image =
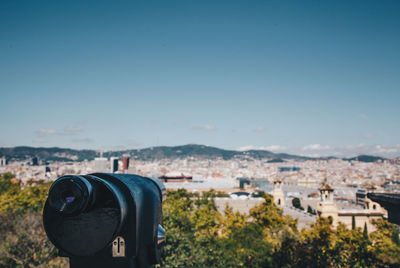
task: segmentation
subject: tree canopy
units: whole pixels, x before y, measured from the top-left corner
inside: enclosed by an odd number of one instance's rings
[[[217,209],[214,198],[223,194],[213,191],[202,194],[193,194],[184,190],[168,191],[167,199],[163,205],[163,224],[166,231],[166,241],[162,250],[162,263],[160,267],[360,267],[400,267],[400,243],[398,226],[391,224],[383,219],[376,222],[377,231],[368,234],[367,230],[359,228],[349,229],[342,223],[334,230],[328,219],[321,218],[308,229],[298,230],[296,220],[284,215],[281,209],[274,204],[272,197],[264,193],[259,193],[265,200],[250,210],[248,214],[239,213],[227,205],[223,212]],[[0,267],[68,267],[67,260],[56,256],[56,251],[45,235],[41,221],[41,212],[51,184],[40,182],[32,182],[23,187],[14,181],[12,174],[4,174],[0,179]]]

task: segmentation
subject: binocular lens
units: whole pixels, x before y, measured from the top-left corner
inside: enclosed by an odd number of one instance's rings
[[[49,200],[50,206],[54,208],[57,211],[64,214],[73,214],[82,212],[86,207],[89,201],[91,193],[91,187],[89,182],[85,182],[81,179],[76,177],[67,177],[63,178],[57,182],[51,187],[49,195]]]
[[[66,203],[70,203],[74,201],[75,199],[76,198],[72,196],[69,196],[65,197],[65,199]]]

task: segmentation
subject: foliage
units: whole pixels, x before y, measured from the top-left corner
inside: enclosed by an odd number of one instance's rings
[[[41,224],[41,217],[40,213],[28,213],[23,215],[8,214],[6,217],[2,216],[0,228],[2,236],[0,240],[0,266],[9,267],[60,267],[65,266],[66,261],[56,257],[56,250],[52,244],[48,240]]]
[[[321,218],[308,229],[298,230],[296,221],[283,214],[282,210],[275,205],[272,198],[264,193],[258,193],[264,198],[263,202],[250,210],[249,214],[242,214],[227,205],[222,213],[217,208],[213,198],[220,196],[218,192],[212,191],[202,194],[192,194],[184,190],[168,191],[166,201],[163,205],[163,224],[166,230],[166,241],[162,250],[162,267],[310,267],[399,267],[400,261],[399,228],[383,219],[376,222],[377,231],[368,234],[367,229],[355,228],[351,230],[340,224],[334,229],[328,219]],[[10,173],[0,177],[0,248],[0,267],[67,267],[67,259],[56,257],[55,249],[47,239],[41,223],[41,211],[49,187],[48,183],[39,182],[31,183],[23,188],[16,184],[9,183],[13,177]]]
[[[386,221],[382,219],[376,222],[376,224],[378,231],[371,233],[370,237],[373,247],[370,248],[377,261],[389,267],[399,267],[400,261],[400,247],[398,239],[398,228],[397,226]]]
[[[230,197],[230,195],[228,193],[214,190],[215,189],[211,189],[208,191],[203,193],[202,195],[204,198],[208,198],[223,197]]]
[[[15,183],[14,184],[12,180],[14,177],[14,175],[10,173],[5,173],[1,176],[0,177],[0,195],[7,192],[14,192],[18,190],[19,190],[19,185]]]
[[[213,194],[205,194],[202,196],[187,193],[186,191],[179,190],[175,192],[169,192],[166,202],[163,207],[164,219],[164,224],[167,230],[166,244],[163,249],[163,267],[263,267],[270,266],[272,259],[272,246],[263,234],[263,230],[262,226],[255,222],[249,222],[248,217],[239,213],[235,213],[229,206],[225,210],[225,215],[220,214],[217,209],[213,198]]]
[[[260,197],[264,197],[264,192],[262,191],[258,191],[253,193],[252,192],[251,197],[256,198]]]
[[[35,182],[31,181],[23,188],[18,184],[7,182],[12,180],[14,176],[6,172],[0,178],[0,188],[3,190],[0,195],[0,267],[66,267],[66,260],[56,257],[56,251],[52,244],[49,242],[42,226],[41,213],[48,191],[50,184],[37,181]]]
[[[213,199],[190,194],[182,190],[174,192],[169,192],[167,201],[164,205],[164,221],[167,231],[167,238],[163,253],[163,267],[397,267],[400,262],[399,258],[398,229],[388,222],[383,220],[377,223],[379,230],[368,235],[366,229],[357,228],[351,230],[341,223],[336,229],[332,228],[330,220],[322,217],[308,229],[298,231],[296,221],[284,215],[281,209],[274,205],[272,198],[268,195],[263,194],[264,202],[250,210],[249,215],[241,214],[227,205],[222,215],[217,211]],[[376,247],[377,241],[382,241],[383,245]]]
[[[309,205],[307,207],[307,211],[309,214],[316,215],[316,213],[315,209],[311,209],[313,208]]]
[[[24,188],[12,189],[0,195],[0,213],[12,212],[16,213],[33,212],[37,212],[41,211],[44,205],[50,185],[49,183],[36,182],[35,186],[28,186]]]
[[[297,208],[298,209],[304,210],[304,209],[301,205],[300,199],[296,197],[292,199],[292,203],[293,207]]]

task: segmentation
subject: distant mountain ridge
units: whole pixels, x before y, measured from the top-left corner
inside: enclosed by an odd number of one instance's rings
[[[381,157],[376,156],[366,155],[359,155],[359,156],[347,159],[345,160],[354,161],[352,160],[363,162],[373,162],[382,161],[386,159]]]
[[[278,154],[264,150],[249,150],[245,151],[227,150],[209,146],[193,144],[187,144],[189,145],[175,146],[170,147],[166,146],[153,147],[142,149],[129,150],[117,152],[112,152],[111,155],[123,153],[132,154],[142,160],[153,160],[169,158],[179,158],[192,157],[213,159],[220,158],[227,160],[234,158],[243,158],[266,159],[276,158],[295,159],[301,159],[305,160],[310,158],[301,156],[285,154]]]
[[[192,144],[177,146],[161,146],[138,149],[104,152],[102,156],[106,157],[115,156],[120,157],[125,154],[129,154],[136,159],[150,161],[154,160],[183,158],[192,157],[204,159],[213,159],[220,158],[227,160],[236,158],[241,159],[249,158],[254,159],[260,159],[271,160],[275,159],[314,160],[330,159],[334,157],[315,158],[281,153],[275,153],[265,150],[249,150],[245,151],[227,150],[209,146]],[[37,157],[44,161],[75,161],[92,160],[99,155],[99,151],[93,150],[78,150],[65,148],[51,147],[38,147],[18,146],[20,147],[0,148],[0,157],[4,156],[10,160],[28,160],[33,157]],[[360,161],[370,162],[384,159],[384,158],[372,156],[361,156],[356,159]],[[344,160],[356,160],[354,158]]]
[[[5,157],[10,160],[25,160],[29,159],[33,157],[37,157],[42,160],[47,161],[82,161],[86,159],[91,160],[95,158],[97,154],[96,150],[77,150],[65,148],[51,147],[37,147],[19,146],[17,147],[12,147],[0,148],[0,157],[6,156]]]

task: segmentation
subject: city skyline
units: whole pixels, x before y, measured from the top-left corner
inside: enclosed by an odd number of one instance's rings
[[[87,1],[60,3],[41,1],[25,1],[17,2],[5,1],[0,4],[1,39],[0,50],[1,103],[0,108],[0,147],[10,147],[22,145],[41,147],[63,147],[79,149],[130,149],[164,145],[169,146],[193,143],[238,150],[259,149],[311,156],[334,156],[343,157],[368,154],[390,157],[400,157],[400,110],[397,105],[400,98],[400,37],[398,33],[400,4],[396,1],[374,2],[339,1],[321,3],[312,1],[270,2],[211,1],[193,2],[182,1],[152,2],[97,1],[95,5]]]

